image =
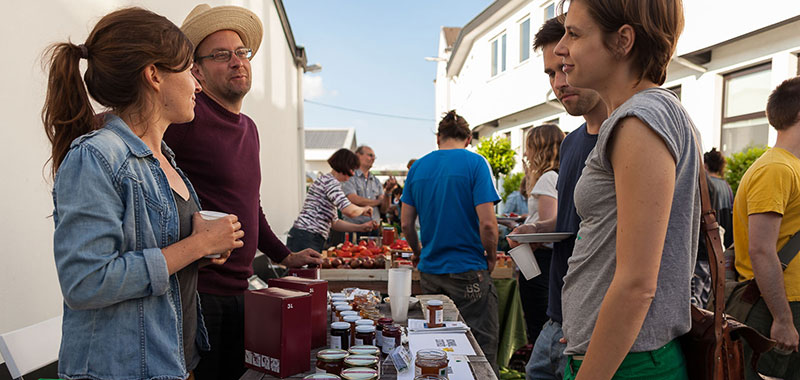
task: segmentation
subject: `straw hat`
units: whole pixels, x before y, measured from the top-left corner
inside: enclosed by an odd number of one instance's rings
[[[234,30],[240,37],[245,47],[251,48],[254,56],[260,45],[263,34],[262,24],[257,15],[248,9],[236,6],[225,6],[211,7],[207,4],[199,4],[192,10],[183,22],[181,28],[183,32],[196,47],[209,35],[221,30]]]

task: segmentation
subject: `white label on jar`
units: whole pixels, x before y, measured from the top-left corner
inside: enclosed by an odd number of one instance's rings
[[[381,330],[377,330],[376,333],[376,346],[381,347],[382,345],[383,337],[382,332]]]
[[[443,310],[440,309],[435,311],[435,323],[438,324],[442,324],[443,322]]]
[[[331,335],[330,338],[330,343],[331,341],[330,348],[333,349],[342,349],[342,344],[341,337],[339,336],[335,336]]]
[[[363,345],[364,343],[363,344],[363,339],[355,338],[355,341],[354,345]]]
[[[382,350],[382,352],[386,354],[390,354],[391,352],[395,347],[395,339],[393,338],[388,338],[383,341]]]

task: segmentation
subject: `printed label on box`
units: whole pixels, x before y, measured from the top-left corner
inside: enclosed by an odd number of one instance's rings
[[[280,372],[280,359],[274,358],[256,353],[245,349],[245,363],[270,371],[278,373]]]

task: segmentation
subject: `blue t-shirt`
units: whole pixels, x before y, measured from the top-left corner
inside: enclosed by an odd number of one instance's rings
[[[566,136],[561,145],[560,152],[560,168],[556,187],[558,194],[557,217],[555,231],[577,233],[581,220],[576,211],[573,196],[576,184],[584,168],[586,159],[596,144],[598,135],[588,134],[585,123]],[[568,260],[572,254],[575,242],[574,236],[554,244],[550,267],[549,284],[549,293],[547,314],[550,319],[562,323],[562,316],[561,293],[564,283],[563,279],[568,269]]]
[[[415,207],[419,216],[422,250],[418,267],[421,272],[436,274],[459,273],[475,270],[484,270],[488,268],[484,254],[484,249],[480,239],[479,222],[475,207],[487,202],[497,203],[500,199],[493,184],[489,165],[482,156],[463,149],[436,150],[416,161],[408,173],[401,201]]]

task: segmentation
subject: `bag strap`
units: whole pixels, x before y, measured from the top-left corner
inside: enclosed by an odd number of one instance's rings
[[[783,270],[785,270],[794,257],[800,252],[800,231],[797,231],[781,249],[778,253],[778,255]]]

